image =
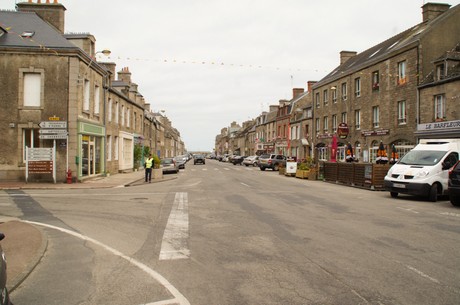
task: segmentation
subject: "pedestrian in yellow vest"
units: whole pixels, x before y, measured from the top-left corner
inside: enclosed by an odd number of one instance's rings
[[[147,159],[146,159],[144,164],[145,170],[145,182],[147,182],[151,183],[152,167],[153,169],[154,164],[154,160],[152,156],[152,154],[151,153]]]

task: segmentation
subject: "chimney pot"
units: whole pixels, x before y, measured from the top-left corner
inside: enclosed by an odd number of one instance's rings
[[[451,7],[449,4],[437,3],[426,3],[426,4],[422,6],[422,10],[423,22],[431,21],[441,15],[445,12]]]

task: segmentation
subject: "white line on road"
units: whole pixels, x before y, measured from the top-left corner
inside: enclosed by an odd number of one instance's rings
[[[188,193],[180,192],[176,193],[174,202],[172,208],[165,230],[163,237],[159,259],[164,260],[185,259],[190,257],[190,251],[188,247],[189,229],[188,202]]]
[[[227,168],[224,168],[224,170],[228,170],[227,171],[231,169]]]
[[[411,208],[396,207],[399,209],[411,212],[416,214],[420,213],[416,211]]]
[[[120,257],[126,260],[133,265],[139,268],[161,284],[164,287],[174,296],[174,300],[167,300],[168,303],[157,303],[160,304],[171,304],[190,305],[190,303],[169,281],[165,279],[162,275],[150,268],[146,265],[122,253],[117,250],[106,245],[96,240],[84,235],[75,232],[70,230],[64,229],[59,227],[37,222],[28,221],[24,221],[24,222],[57,230],[87,241],[91,242],[101,247],[115,255]],[[153,304],[158,304],[156,303],[150,303]]]
[[[439,214],[441,215],[452,216],[456,217],[460,217],[460,214],[456,213],[447,212],[443,212]]]
[[[248,184],[241,182],[240,181],[241,184],[247,187],[250,187]]]
[[[423,277],[429,279],[429,280],[438,284],[440,284],[439,280],[436,279],[431,277],[419,270],[409,265],[405,265],[409,270],[413,271]]]

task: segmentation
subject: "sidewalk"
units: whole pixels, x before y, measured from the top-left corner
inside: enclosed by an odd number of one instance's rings
[[[40,228],[27,223],[23,222],[16,218],[0,216],[0,232],[4,233],[6,237],[1,243],[3,249],[7,258],[7,286],[10,292],[17,288],[27,277],[39,263],[46,251],[48,242],[45,232]],[[87,189],[110,188],[124,187],[144,185],[144,171],[139,171],[135,172],[118,174],[107,177],[98,177],[79,183],[68,184],[64,183],[36,183],[14,182],[0,182],[0,190],[17,189]],[[177,175],[164,175],[162,179],[153,179],[151,183],[156,183],[176,179]]]

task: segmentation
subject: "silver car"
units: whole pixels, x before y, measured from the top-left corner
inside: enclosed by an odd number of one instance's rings
[[[160,168],[161,168],[163,173],[178,173],[179,171],[178,165],[177,165],[175,160],[173,159],[175,158],[162,158],[160,162]]]
[[[258,165],[259,156],[255,156],[255,155],[253,156],[249,156],[245,158],[244,159],[242,163],[243,165],[247,166],[251,165],[255,167],[259,166]]]

